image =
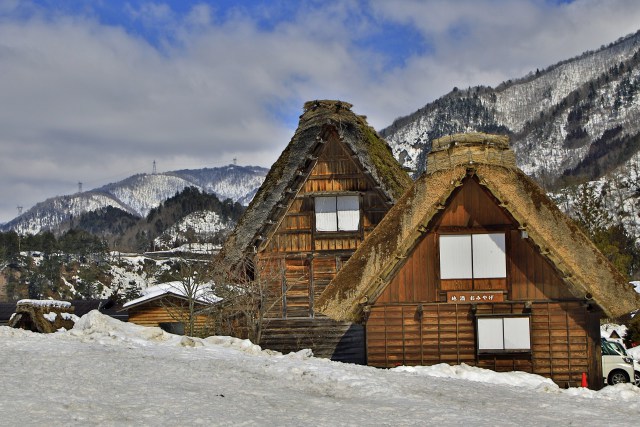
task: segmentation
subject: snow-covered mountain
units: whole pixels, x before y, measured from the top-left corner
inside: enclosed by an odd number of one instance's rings
[[[224,167],[193,170],[185,170],[156,174],[140,174],[132,176],[116,183],[112,183],[93,190],[75,194],[51,198],[39,203],[16,218],[0,227],[3,231],[14,230],[20,233],[35,233],[46,230],[53,230],[62,223],[81,214],[109,206],[115,207],[140,217],[146,216],[151,209],[188,187],[195,187],[204,192],[213,193],[222,200],[229,198],[243,204],[248,204],[266,176],[268,169],[260,167],[228,165]]]
[[[173,248],[182,244],[195,241],[200,242],[211,242],[220,236],[221,233],[225,233],[233,229],[234,223],[221,217],[221,215],[211,211],[197,211],[186,216],[170,227],[161,235],[154,240],[154,246],[156,250],[165,250]]]
[[[510,134],[520,167],[544,185],[551,186],[576,176],[580,179],[595,179],[623,164],[638,150],[640,137],[640,31],[617,41],[596,51],[590,51],[542,70],[538,70],[521,79],[505,82],[494,89],[482,86],[461,90],[457,89],[408,116],[398,119],[380,133],[390,144],[397,158],[405,165],[420,173],[425,169],[425,157],[430,149],[430,141],[441,136],[457,132],[476,131]]]

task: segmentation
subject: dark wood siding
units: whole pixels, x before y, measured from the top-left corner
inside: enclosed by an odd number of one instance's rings
[[[601,373],[596,372],[591,360],[599,345],[599,338],[587,333],[590,321],[589,316],[579,302],[542,302],[531,304],[531,354],[505,355],[476,355],[475,332],[475,317],[470,304],[422,304],[420,310],[417,304],[383,305],[372,307],[366,326],[367,348],[367,358],[370,365],[380,367],[391,367],[401,365],[431,365],[439,363],[458,364],[462,363],[498,371],[511,371],[516,370],[538,374],[551,378],[561,386],[579,386],[584,371],[591,378],[601,378]],[[525,309],[524,303],[477,304],[477,314],[503,314],[522,313]]]
[[[518,230],[511,231],[509,258],[509,274],[511,285],[510,294],[510,300],[542,300],[568,298],[573,298],[557,272],[545,258],[534,247],[529,239],[522,239]]]
[[[327,318],[308,319],[301,318],[297,319],[269,319],[264,326],[261,346],[285,353],[305,348],[310,348],[316,357],[328,358],[332,360],[351,363],[366,364],[364,329],[362,325],[345,322],[336,322]]]
[[[473,178],[467,178],[464,182],[464,184],[454,191],[444,211],[436,225],[436,228],[479,228],[503,225],[511,225],[512,221],[502,208],[500,208],[493,197]]]
[[[174,323],[187,322],[187,308],[180,312],[179,304],[188,304],[184,301],[172,298],[172,301],[165,304],[157,300],[153,301],[133,307],[128,310],[128,321],[139,325],[148,326],[160,326],[161,323]],[[209,331],[213,331],[213,320],[204,314],[196,317],[195,327],[196,335],[200,335],[204,336],[209,335]]]

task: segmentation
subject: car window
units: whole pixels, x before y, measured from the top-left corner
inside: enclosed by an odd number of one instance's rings
[[[619,343],[603,340],[601,341],[602,347],[602,354],[604,355],[627,356],[625,349]]]

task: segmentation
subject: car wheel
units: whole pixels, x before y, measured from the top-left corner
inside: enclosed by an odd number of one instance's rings
[[[628,383],[630,380],[629,375],[625,372],[621,370],[613,370],[609,375],[608,379],[608,383],[609,385],[613,385],[621,383]]]
[[[635,384],[636,386],[640,386],[640,371],[634,371],[634,378]]]

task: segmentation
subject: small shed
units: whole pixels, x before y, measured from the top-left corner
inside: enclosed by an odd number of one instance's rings
[[[212,329],[211,318],[208,313],[212,305],[220,301],[218,297],[212,294],[210,285],[202,285],[194,293],[186,292],[183,282],[175,281],[152,286],[142,291],[142,296],[124,304],[122,310],[128,311],[128,321],[134,323],[145,326],[157,326],[171,333],[183,335],[189,329],[190,313],[193,314],[195,335],[207,336]],[[193,303],[193,310],[189,307]]]
[[[448,136],[434,141],[425,172],[394,207],[338,273],[316,303],[319,311],[337,320],[359,322],[366,326],[367,364],[380,367],[401,365],[466,364],[501,371],[519,370],[547,376],[562,386],[580,386],[583,372],[587,374],[590,388],[602,388],[600,340],[600,320],[604,315],[615,318],[640,308],[640,297],[617,270],[569,218],[551,201],[537,184],[518,169],[507,136],[474,133]]]
[[[76,317],[74,314],[74,310],[70,302],[54,300],[39,300],[25,299],[17,302],[15,312],[8,323],[9,327],[24,329],[42,333],[53,333],[63,328],[68,330],[73,328]]]

